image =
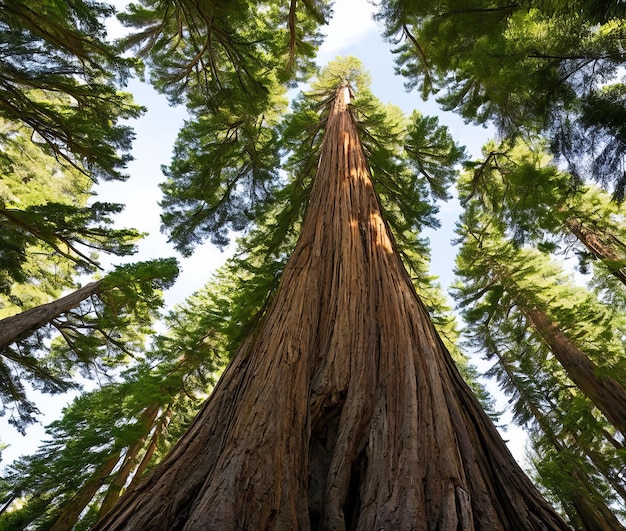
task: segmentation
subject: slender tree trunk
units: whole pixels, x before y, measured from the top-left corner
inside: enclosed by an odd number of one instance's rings
[[[57,317],[70,310],[78,306],[85,300],[91,296],[99,293],[102,281],[101,280],[86,285],[71,293],[52,302],[35,307],[18,314],[0,320],[0,350],[5,348],[16,341],[34,333],[36,330],[44,326]]]
[[[602,428],[602,432],[604,436],[608,443],[612,445],[615,449],[619,450],[623,450],[625,448],[623,444],[615,438],[614,434],[610,433],[607,429]]]
[[[15,500],[17,495],[11,494],[0,509],[0,515],[2,515],[12,504]]]
[[[610,272],[624,284],[626,285],[626,250],[624,244],[610,235],[608,237],[609,240],[614,240],[614,246],[606,242],[606,236],[585,226],[579,219],[568,219],[564,222],[568,228],[593,256],[604,263]],[[622,250],[621,254],[616,251],[616,247]]]
[[[572,503],[581,522],[585,531],[624,531],[624,527],[602,499],[601,495],[595,490],[588,477],[583,477],[580,472],[574,471],[572,475],[575,485],[574,491],[572,497]]]
[[[620,472],[607,463],[601,452],[595,450],[580,440],[580,436],[577,434],[572,434],[573,441],[581,450],[588,459],[592,462],[595,467],[611,486],[624,502],[626,502],[626,490],[624,486],[624,482],[620,476]]]
[[[160,408],[159,404],[155,403],[146,408],[142,413],[140,421],[143,429],[142,434],[127,450],[122,465],[117,472],[106,493],[99,512],[102,515],[112,508],[121,494],[131,473],[137,464],[137,456],[143,447],[150,432],[152,430]]]
[[[531,309],[522,308],[535,328],[545,340],[551,351],[575,384],[596,406],[619,431],[626,435],[626,391],[623,386],[611,377],[598,377],[595,373],[596,368],[594,363],[573,343],[545,313],[536,308]]]
[[[130,484],[129,485],[128,489],[135,487],[142,477],[150,462],[158,446],[159,440],[160,438],[167,430],[168,425],[171,419],[171,409],[168,409],[162,417],[162,420],[153,433],[150,442],[142,459],[134,474]],[[102,511],[102,515],[106,514]]]
[[[614,469],[611,465],[606,462],[601,453],[594,450],[582,442],[577,434],[572,434],[572,438],[587,458],[590,459],[594,466],[607,481],[624,502],[626,502],[626,490],[622,479],[620,478],[619,471]]]
[[[49,531],[66,531],[73,528],[85,507],[90,503],[94,496],[101,487],[104,481],[111,473],[119,461],[120,457],[118,452],[109,458],[80,489],[75,496],[62,505],[60,511],[51,527],[50,526]]]
[[[151,530],[260,529],[405,530],[499,530],[564,529],[568,528],[542,498],[514,460],[496,430],[461,377],[416,294],[383,219],[351,113],[347,107],[349,88],[339,89],[330,112],[319,166],[298,244],[286,266],[275,300],[255,334],[249,335],[187,433],[147,479],[126,493],[94,529]]]

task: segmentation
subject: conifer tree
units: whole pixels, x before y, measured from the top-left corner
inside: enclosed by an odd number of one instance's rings
[[[133,132],[122,120],[139,116],[142,111],[127,93],[119,92],[136,61],[122,57],[118,49],[106,41],[105,18],[114,14],[114,8],[105,4],[80,0],[63,1],[49,0],[37,6],[18,0],[0,5],[1,56],[0,61],[0,255],[0,313],[1,323],[0,386],[1,412],[11,411],[11,422],[21,430],[34,419],[37,409],[26,395],[25,382],[44,392],[60,392],[75,386],[74,376],[81,370],[85,376],[128,360],[130,353],[141,345],[161,304],[159,290],[173,283],[177,266],[167,259],[121,267],[78,291],[78,275],[102,270],[97,252],[120,256],[134,254],[140,233],[133,229],[114,229],[112,216],[122,210],[122,205],[94,201],[93,184],[102,179],[124,180]],[[50,338],[53,328],[60,338]],[[77,290],[67,296],[67,289]]]
[[[276,291],[276,278],[285,266],[283,260],[269,261],[265,245],[274,231],[272,225],[260,225],[238,244],[238,251],[207,286],[166,317],[168,333],[157,336],[148,357],[151,370],[128,371],[119,392],[120,400],[97,398],[97,408],[110,410],[111,420],[105,421],[101,414],[93,416],[98,426],[91,426],[91,409],[82,407],[86,402],[80,399],[65,412],[70,422],[60,421],[71,432],[58,436],[60,444],[51,441],[44,444],[36,456],[24,457],[10,469],[7,479],[23,506],[18,510],[11,510],[0,522],[0,529],[31,519],[31,526],[53,521],[53,528],[67,528],[73,525],[84,526],[96,516],[103,516],[117,500],[127,484],[134,488],[145,471],[160,460],[168,446],[162,439],[175,440],[193,408],[183,408],[185,396],[204,392],[212,373],[230,356],[264,310]],[[435,285],[427,285],[428,276],[424,273],[416,287],[424,296],[431,313],[462,374],[488,408],[492,406],[485,391],[477,382],[475,371],[454,345],[457,333],[452,320],[445,315],[445,304]],[[101,431],[106,441],[106,428],[112,446],[110,452],[87,452],[80,440],[91,441],[93,431]],[[68,464],[74,462],[71,456],[76,450],[82,454],[75,461],[82,470],[73,470]],[[46,490],[38,488],[44,475],[51,476]],[[289,238],[282,245],[291,251],[296,242]],[[61,474],[71,474],[73,481],[60,481]],[[77,421],[76,409],[84,412],[84,420]],[[124,413],[129,402],[133,404],[132,413]],[[52,425],[48,432],[58,434],[58,426]],[[78,522],[76,515],[87,508]],[[46,471],[41,469],[42,460],[46,462]],[[129,427],[122,428],[122,417]],[[178,394],[182,399],[167,398]],[[118,452],[120,444],[127,447]]]
[[[482,203],[482,208],[501,221],[516,244],[533,244],[545,250],[569,248],[574,240],[583,271],[587,270],[589,261],[597,260],[622,283],[626,285],[626,253],[625,214],[622,206],[610,200],[610,195],[594,186],[573,185],[571,177],[557,168],[544,149],[544,143],[537,139],[533,142],[517,142],[513,147],[504,142],[497,145],[494,141],[483,148],[484,159],[467,164],[472,169],[471,182],[467,184],[466,200],[474,198]]]
[[[626,394],[623,362],[625,345],[621,339],[620,315],[605,307],[583,288],[577,289],[563,280],[540,252],[517,248],[504,238],[496,220],[494,224],[475,203],[467,206],[459,232],[465,239],[459,257],[459,270],[469,282],[461,288],[461,296],[469,301],[480,301],[481,310],[504,319],[510,318],[509,311],[520,311],[547,345],[573,381],[585,395],[589,397],[615,427],[623,433],[626,429]]]
[[[0,529],[10,529],[27,525],[48,529],[70,529],[77,525],[84,529],[113,505],[128,483],[133,484],[157,462],[187,427],[227,358],[227,324],[221,305],[229,295],[224,284],[212,283],[166,317],[169,333],[157,336],[145,360],[123,373],[120,380],[80,396],[64,409],[62,418],[47,427],[48,438],[40,447],[36,454],[23,457],[11,465],[5,478],[13,497],[21,500],[21,508],[7,511],[0,519]]]
[[[133,135],[130,126],[120,124],[121,120],[139,116],[141,108],[134,104],[129,95],[118,91],[118,85],[126,81],[134,63],[133,59],[122,58],[118,50],[106,40],[105,18],[114,15],[114,8],[107,4],[82,0],[50,0],[36,7],[30,1],[14,0],[0,6],[0,31],[2,46],[0,65],[0,116],[3,120],[26,127],[32,132],[32,139],[40,149],[56,158],[60,163],[83,173],[93,179],[124,179],[122,170],[130,158],[128,153]]]
[[[75,376],[79,371],[84,376],[105,375],[109,368],[123,364],[141,351],[163,304],[162,291],[173,283],[179,271],[175,259],[162,259],[118,267],[102,279],[91,283],[57,300],[0,320],[0,395],[3,413],[12,412],[9,422],[23,432],[26,425],[35,421],[38,410],[35,404],[28,398],[25,383],[48,393],[60,393],[76,387]],[[54,332],[58,335],[48,342]]]
[[[516,420],[530,428],[538,479],[558,502],[577,529],[610,529],[622,528],[612,511],[623,505],[624,485],[618,477],[622,464],[619,429],[623,432],[623,423],[617,417],[623,395],[624,373],[623,313],[620,308],[605,308],[587,289],[573,286],[563,273],[545,254],[516,245],[502,236],[508,225],[492,206],[500,203],[498,191],[508,190],[500,181],[479,191],[472,184],[474,174],[469,172],[461,182],[461,191],[465,200],[465,209],[458,230],[462,244],[456,264],[460,280],[455,289],[455,296],[462,308],[472,346],[497,363],[492,370],[513,402]]]
[[[350,106],[353,96],[345,75],[326,96],[328,102],[318,168],[297,244],[283,272],[279,288],[260,324],[247,335],[232,362],[191,427],[171,453],[144,482],[131,489],[94,529],[123,529],[162,526],[186,528],[386,528],[540,528],[565,529],[565,525],[544,502],[515,463],[488,418],[460,376],[414,290],[382,214]]]
[[[424,98],[435,94],[444,108],[458,112],[466,119],[480,123],[494,123],[505,136],[512,138],[539,131],[547,136],[552,152],[568,165],[569,172],[580,182],[594,180],[612,188],[616,198],[623,198],[626,191],[624,117],[625,110],[624,87],[619,73],[624,64],[623,35],[624,5],[616,0],[599,3],[584,0],[565,3],[559,1],[499,2],[482,3],[465,0],[415,3],[408,0],[384,0],[376,16],[385,24],[387,37],[396,45],[398,71],[407,78],[408,86],[419,89]]]
[[[469,304],[463,308],[468,327],[468,337],[472,345],[494,364],[487,375],[495,377],[510,400],[515,421],[529,432],[533,463],[538,471],[534,477],[545,489],[550,499],[563,510],[572,525],[578,529],[621,529],[614,511],[624,505],[624,482],[619,478],[622,466],[621,445],[615,445],[614,429],[602,418],[589,400],[577,392],[556,360],[550,357],[548,347],[530,330],[523,316],[510,315],[505,321],[476,305]]]

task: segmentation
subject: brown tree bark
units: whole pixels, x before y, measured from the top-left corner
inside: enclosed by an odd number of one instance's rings
[[[86,285],[71,293],[52,302],[35,307],[15,315],[0,320],[0,350],[5,348],[16,341],[25,337],[33,333],[38,329],[44,326],[57,317],[70,310],[78,306],[89,297],[98,293],[103,282],[100,280]]]
[[[138,486],[129,490],[94,529],[151,530],[307,529],[518,530],[567,528],[524,475],[457,370],[415,292],[383,219],[348,103],[349,89],[343,86],[333,101],[317,174],[299,241],[286,267],[277,294],[258,331],[247,338],[193,424],[166,459]]]
[[[579,219],[568,219],[564,222],[571,232],[585,247],[595,258],[603,262],[611,273],[626,286],[626,248],[623,243],[613,236],[609,234],[608,236],[600,234],[586,226]],[[621,254],[616,251],[616,247],[622,250]],[[607,243],[606,238],[614,244]]]
[[[596,366],[560,329],[546,314],[537,308],[530,309],[521,307],[535,328],[545,340],[551,351],[574,383],[596,406],[619,431],[626,435],[626,389],[618,382],[610,377],[599,377],[595,374]]]

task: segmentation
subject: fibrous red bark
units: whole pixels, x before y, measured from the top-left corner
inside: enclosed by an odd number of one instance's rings
[[[258,331],[247,338],[191,427],[164,461],[144,482],[129,490],[94,529],[334,529],[493,530],[566,529],[565,525],[534,488],[513,459],[499,435],[458,372],[414,290],[381,213],[349,106],[349,89],[342,86],[332,104],[319,166],[299,241],[285,269],[278,292]]]

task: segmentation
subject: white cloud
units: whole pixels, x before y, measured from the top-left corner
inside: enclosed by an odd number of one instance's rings
[[[333,14],[329,25],[322,29],[326,36],[323,44],[320,48],[318,56],[318,63],[323,64],[329,59],[334,57],[341,49],[357,42],[369,32],[376,29],[376,24],[372,17],[376,7],[367,0],[336,0],[333,6]]]

